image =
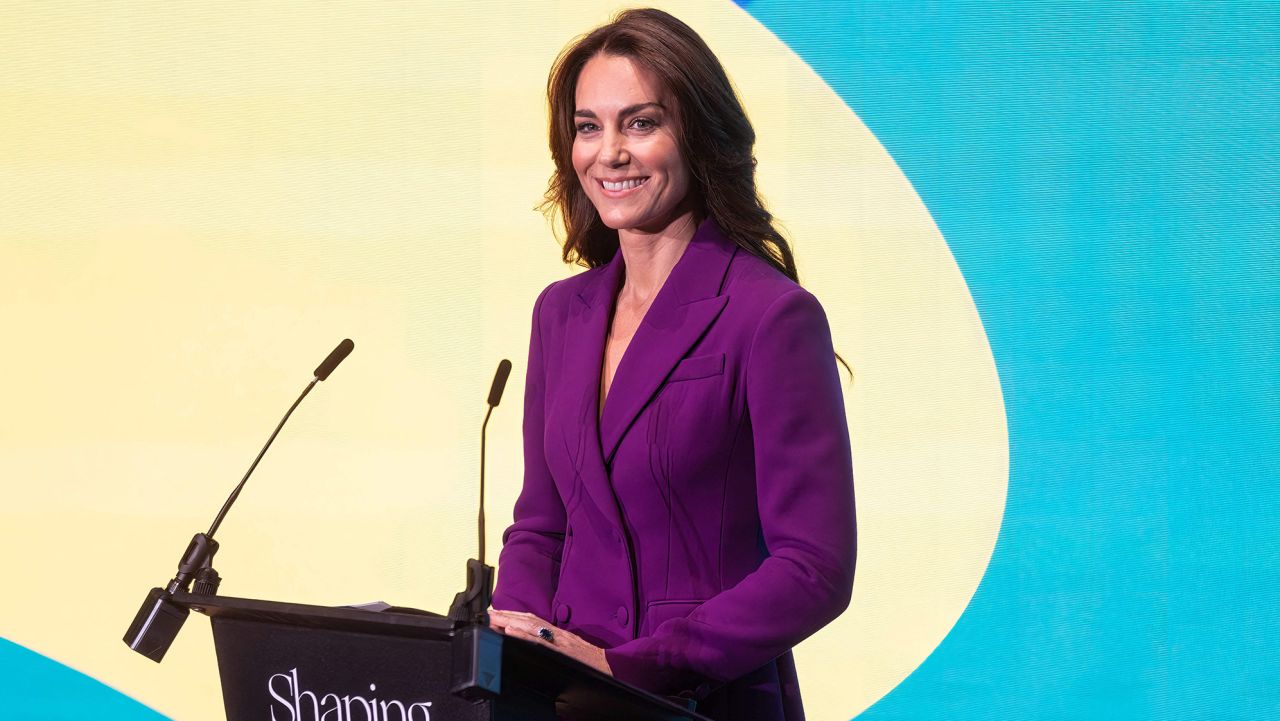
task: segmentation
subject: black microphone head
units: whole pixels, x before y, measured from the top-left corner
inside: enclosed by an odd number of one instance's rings
[[[314,374],[317,380],[322,381],[326,380],[336,367],[351,353],[354,348],[354,344],[352,340],[348,339],[344,339],[338,345],[315,370]]]
[[[488,405],[492,407],[498,406],[503,393],[512,367],[511,361],[503,358],[498,365],[488,398]]]
[[[189,608],[173,601],[171,594],[160,588],[153,588],[140,608],[123,639],[130,648],[158,663],[162,660],[189,615]]]

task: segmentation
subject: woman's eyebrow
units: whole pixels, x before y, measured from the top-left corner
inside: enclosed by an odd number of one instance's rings
[[[645,102],[627,106],[620,111],[620,115],[629,115],[651,107],[666,111],[665,106],[658,102]],[[596,119],[597,115],[591,109],[579,109],[574,112],[574,117],[579,117]]]

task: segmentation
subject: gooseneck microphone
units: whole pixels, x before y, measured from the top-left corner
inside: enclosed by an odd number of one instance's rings
[[[478,523],[478,558],[467,560],[467,589],[455,595],[448,616],[456,623],[475,623],[487,625],[489,608],[492,598],[494,568],[486,564],[485,543],[485,468],[487,424],[494,408],[499,404],[513,364],[505,358],[498,365],[487,400],[488,407],[481,427],[480,460],[480,489]]]
[[[485,564],[485,478],[486,434],[487,424],[493,409],[499,405],[507,381],[512,367],[510,360],[502,359],[499,364],[493,380],[487,402],[488,406],[481,430],[479,507],[478,520],[478,559],[481,564]]]
[[[231,506],[239,496],[247,481],[293,412],[318,382],[325,380],[354,349],[354,343],[349,339],[344,339],[315,370],[313,378],[289,408],[251,464],[248,470],[223,505],[206,533],[196,533],[179,562],[177,572],[165,588],[152,588],[123,639],[130,648],[159,663],[175,638],[189,613],[187,608],[172,601],[173,593],[189,591],[194,581],[194,592],[204,594],[215,594],[222,580],[212,566],[212,560],[219,546],[213,537]]]

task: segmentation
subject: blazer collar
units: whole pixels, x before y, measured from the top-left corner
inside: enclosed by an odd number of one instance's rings
[[[586,345],[577,350],[588,365],[578,377],[580,382],[590,386],[585,396],[590,413],[585,415],[594,427],[598,416],[601,459],[608,466],[627,430],[656,394],[671,371],[705,332],[726,305],[727,298],[721,294],[729,265],[738,248],[710,218],[700,224],[688,246],[659,291],[627,348],[615,374],[602,414],[598,413],[599,395],[605,340],[617,292],[620,288],[625,266],[620,250],[594,281],[580,291],[578,298],[586,305],[579,337]]]

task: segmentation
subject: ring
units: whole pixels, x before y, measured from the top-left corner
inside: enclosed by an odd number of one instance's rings
[[[539,627],[537,631],[538,637],[549,643],[554,643],[554,633],[550,628],[544,627]]]

